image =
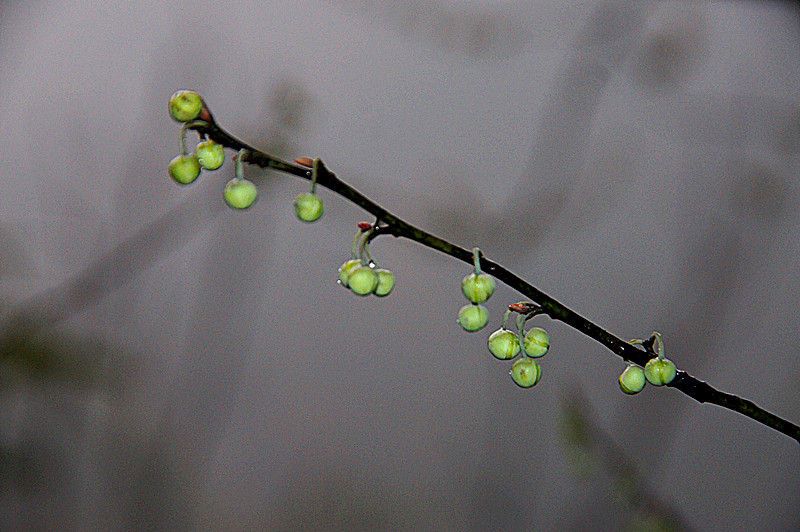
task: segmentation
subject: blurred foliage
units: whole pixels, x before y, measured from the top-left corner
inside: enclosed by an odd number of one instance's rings
[[[692,530],[676,508],[660,499],[650,490],[637,465],[612,438],[594,422],[594,414],[583,392],[577,389],[562,395],[559,429],[566,453],[577,475],[585,482],[595,483],[599,489],[592,492],[610,496],[617,509],[616,513],[623,531],[663,531]]]

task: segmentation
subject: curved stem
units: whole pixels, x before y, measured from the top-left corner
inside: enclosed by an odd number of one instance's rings
[[[540,290],[503,266],[482,256],[476,261],[474,252],[438,237],[415,226],[396,216],[355,189],[342,181],[325,167],[321,161],[315,162],[316,178],[318,184],[334,192],[370,213],[383,223],[380,232],[408,239],[469,264],[475,265],[540,306],[544,314],[566,324],[603,345],[626,361],[631,361],[643,367],[649,360],[659,354],[653,348],[653,339],[641,343],[646,349],[641,349],[607,331]],[[718,390],[680,369],[674,380],[666,386],[676,389],[699,402],[714,404],[749,417],[800,442],[800,427],[759,407],[750,401]],[[218,126],[213,120],[192,124],[192,128],[226,147],[236,150],[247,149],[246,154],[242,157],[245,161],[263,168],[271,168],[308,180],[312,179],[312,170],[277,159],[250,146],[232,136]]]

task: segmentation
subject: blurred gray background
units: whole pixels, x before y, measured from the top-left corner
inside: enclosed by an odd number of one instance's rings
[[[406,241],[381,237],[371,246],[376,259],[398,276],[389,298],[358,298],[334,283],[363,212],[323,189],[326,215],[310,226],[295,220],[290,201],[309,184],[289,176],[247,168],[247,176],[259,185],[260,201],[248,212],[232,212],[222,203],[222,185],[234,174],[231,163],[184,188],[170,181],[165,166],[177,152],[179,128],[165,112],[170,93],[183,87],[201,91],[221,125],[244,140],[281,157],[320,156],[337,175],[403,218],[466,247],[475,247],[623,339],[663,333],[668,357],[690,373],[795,422],[800,421],[799,327],[800,13],[786,2],[405,1],[104,2],[0,1],[0,530],[525,530],[799,530],[800,450],[795,441],[732,412],[697,403],[674,390],[652,388],[628,398],[617,387],[623,362],[592,340],[546,318],[535,320],[550,331],[552,344],[538,386],[518,389],[484,344],[517,294],[502,285],[489,303],[491,324],[479,333],[467,334],[455,322],[466,265]]]

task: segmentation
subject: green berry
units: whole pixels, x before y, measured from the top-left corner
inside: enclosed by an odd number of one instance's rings
[[[203,107],[204,103],[201,97],[197,92],[188,90],[178,90],[169,98],[169,113],[172,118],[180,122],[187,122],[196,119],[199,115]]]
[[[649,360],[644,367],[644,374],[648,382],[656,386],[660,386],[668,384],[675,378],[677,371],[676,365],[671,361],[667,359],[658,357]]]
[[[538,327],[534,327],[525,334],[523,343],[526,353],[531,357],[536,358],[544,356],[548,351],[550,346],[549,335],[544,329]]]
[[[511,331],[504,329],[500,329],[490,334],[488,341],[488,347],[493,356],[501,360],[507,360],[512,359],[520,353],[520,345],[518,336]]]
[[[525,388],[529,388],[538,383],[541,377],[541,369],[538,363],[534,360],[527,357],[523,357],[514,362],[511,369],[510,374],[515,383],[519,386]]]
[[[358,295],[365,296],[373,292],[378,284],[378,278],[373,269],[367,266],[359,265],[353,269],[348,278],[348,285],[351,290]]]
[[[462,291],[469,301],[476,304],[486,302],[494,292],[496,285],[495,280],[490,276],[484,273],[479,274],[471,273],[462,279]]]
[[[198,143],[195,149],[195,153],[201,166],[208,170],[217,170],[224,162],[225,157],[224,148],[222,145],[212,140],[208,140]]]
[[[343,286],[348,287],[348,282],[350,275],[355,268],[362,265],[360,259],[352,259],[347,261],[340,266],[338,270],[339,280]]]
[[[244,179],[232,178],[226,185],[224,189],[224,198],[226,202],[231,208],[240,209],[247,209],[256,201],[258,193],[256,186],[251,182]]]
[[[467,331],[472,332],[478,331],[487,325],[489,316],[488,315],[488,311],[483,305],[469,304],[464,306],[459,310],[458,321],[462,327]]]
[[[179,155],[172,159],[168,166],[169,175],[177,182],[181,184],[188,184],[193,182],[200,174],[200,165],[197,158],[193,153],[189,155]]]
[[[375,296],[383,297],[389,294],[395,286],[395,275],[389,270],[381,268],[378,268],[374,270],[377,276],[378,282],[374,292]]]
[[[619,377],[619,385],[623,392],[630,395],[636,394],[643,390],[646,383],[645,374],[644,370],[640,367],[635,365],[628,365]]]
[[[323,204],[319,197],[312,193],[304,193],[297,196],[294,201],[294,206],[297,217],[301,220],[307,222],[314,222],[322,216],[324,211]]]

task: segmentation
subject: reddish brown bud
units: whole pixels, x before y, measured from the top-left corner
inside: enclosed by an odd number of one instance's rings
[[[372,226],[372,224],[367,222],[359,222],[358,224],[358,228],[363,231],[369,230]]]
[[[303,166],[309,167],[309,168],[313,166],[313,161],[310,157],[306,157],[295,158],[295,162]]]

